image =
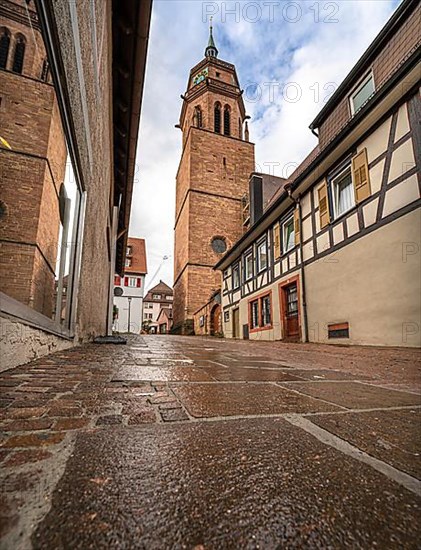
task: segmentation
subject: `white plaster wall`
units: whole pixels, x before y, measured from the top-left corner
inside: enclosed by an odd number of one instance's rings
[[[0,372],[29,362],[36,359],[54,352],[64,350],[73,346],[74,342],[59,337],[8,319],[0,316]]]

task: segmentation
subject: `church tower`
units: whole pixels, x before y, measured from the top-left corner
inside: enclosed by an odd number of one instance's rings
[[[220,273],[214,271],[213,267],[221,257],[243,234],[242,215],[242,198],[247,193],[249,176],[254,170],[254,144],[249,142],[247,119],[242,93],[234,65],[218,59],[218,50],[214,41],[211,22],[209,41],[205,51],[205,57],[191,70],[186,92],[182,97],[183,103],[178,127],[182,130],[183,149],[176,180],[176,205],[174,271],[174,331],[186,334],[193,332],[193,314],[211,299],[212,294],[221,287]]]

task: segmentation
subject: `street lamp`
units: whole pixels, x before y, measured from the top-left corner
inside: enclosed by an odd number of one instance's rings
[[[131,303],[132,297],[128,297],[128,332],[130,335],[130,331],[131,313]]]

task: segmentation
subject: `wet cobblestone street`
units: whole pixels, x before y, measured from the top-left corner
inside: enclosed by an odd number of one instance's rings
[[[216,339],[162,336],[132,337],[127,346],[88,345],[49,356],[0,374],[2,436],[0,442],[2,502],[1,511],[1,548],[16,549],[32,548],[190,548],[198,550],[222,548],[417,548],[420,540],[421,486],[421,364],[418,350],[405,350],[233,341]]]

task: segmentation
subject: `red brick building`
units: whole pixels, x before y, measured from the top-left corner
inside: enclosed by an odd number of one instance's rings
[[[175,259],[174,272],[174,331],[184,333],[193,332],[193,313],[209,300],[214,291],[220,288],[220,274],[214,271],[213,267],[223,253],[239,239],[242,233],[242,198],[247,193],[249,175],[254,169],[254,144],[249,143],[246,112],[238,79],[234,65],[218,59],[218,52],[213,39],[211,26],[209,42],[204,59],[191,70],[181,112],[179,127],[182,131],[183,147],[176,183]]]

